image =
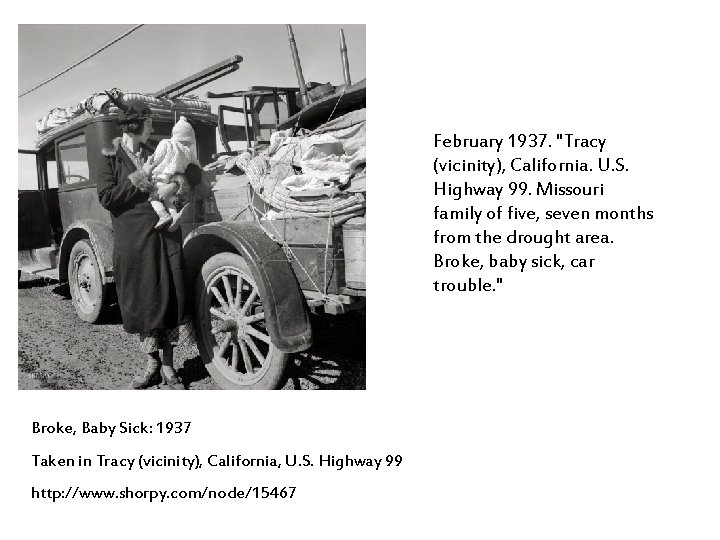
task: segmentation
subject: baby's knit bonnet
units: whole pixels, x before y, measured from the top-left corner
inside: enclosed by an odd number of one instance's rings
[[[184,116],[181,116],[175,125],[172,130],[172,138],[180,141],[184,141],[191,142],[193,145],[196,144],[196,140],[194,131],[191,125]]]

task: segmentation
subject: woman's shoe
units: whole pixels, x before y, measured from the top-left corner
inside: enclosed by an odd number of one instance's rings
[[[159,371],[155,371],[153,372],[147,372],[140,376],[136,377],[131,381],[130,385],[130,389],[146,389],[152,386],[156,386],[160,384],[163,380]]]
[[[185,390],[185,387],[181,380],[181,378],[175,373],[170,377],[167,376],[164,371],[161,371],[162,382],[170,388],[168,389],[179,390]]]

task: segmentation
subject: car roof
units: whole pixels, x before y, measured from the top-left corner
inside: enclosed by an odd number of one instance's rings
[[[98,122],[114,121],[119,117],[119,113],[116,108],[112,107],[109,113],[96,115],[86,112],[69,120],[61,125],[43,133],[36,139],[36,148],[39,149],[53,142],[58,138],[68,133],[83,127],[91,123]],[[218,125],[218,119],[217,115],[206,111],[201,111],[189,109],[162,107],[150,107],[151,111],[151,118],[161,121],[174,122],[180,115],[185,116],[188,121],[192,124],[201,124],[210,125],[214,127]]]

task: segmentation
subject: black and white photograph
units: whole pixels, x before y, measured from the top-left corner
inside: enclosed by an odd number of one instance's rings
[[[18,389],[365,389],[366,137],[365,25],[217,25],[49,25],[21,24],[18,28],[19,91],[18,120]]]

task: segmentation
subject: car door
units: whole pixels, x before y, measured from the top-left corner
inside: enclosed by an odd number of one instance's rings
[[[85,130],[80,130],[66,136],[56,142],[56,146],[58,159],[59,203],[62,225],[64,229],[77,220],[86,219],[92,219],[111,224],[110,214],[100,204],[97,196],[96,183],[91,177],[88,162],[88,157]]]
[[[19,150],[18,228],[18,247],[19,251],[31,250],[48,247],[58,243],[62,233],[59,221],[58,196],[56,166],[53,147],[38,151],[30,150]]]

